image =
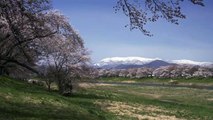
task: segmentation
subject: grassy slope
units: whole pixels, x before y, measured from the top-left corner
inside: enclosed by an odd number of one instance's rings
[[[58,95],[58,93],[51,92],[51,93],[47,92],[44,88],[38,86],[27,84],[27,83],[14,80],[4,77],[0,77],[0,118],[1,120],[16,119],[27,119],[25,120],[34,119],[66,119],[79,120],[88,119],[86,120],[103,119],[112,117],[114,116],[103,111],[97,106],[96,107],[93,103],[93,99],[103,99],[93,94],[87,94],[79,93],[72,96],[74,97],[65,97]]]
[[[65,97],[61,96],[54,92],[49,93],[43,88],[38,86],[30,85],[26,83],[18,81],[3,77],[0,77],[0,119],[27,119],[25,120],[34,119],[61,119],[76,120],[74,119],[83,120],[100,120],[127,119],[137,119],[136,115],[140,115],[144,116],[148,115],[150,116],[163,115],[174,116],[177,118],[192,119],[213,120],[213,91],[207,90],[189,89],[155,87],[142,87],[120,86],[98,86],[80,90],[71,97]],[[122,107],[128,106],[126,108],[118,108],[121,112],[122,109],[135,109],[127,112],[128,113],[134,114],[132,115],[125,114],[119,115],[105,108],[111,107],[116,102],[121,105],[118,107]],[[139,110],[140,109],[135,110],[139,105],[148,106],[153,106],[170,112],[159,111]],[[98,102],[101,104],[96,104]]]

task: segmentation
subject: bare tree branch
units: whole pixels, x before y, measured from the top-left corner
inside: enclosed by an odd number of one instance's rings
[[[181,3],[185,1],[183,0],[118,0],[117,3],[118,4],[114,7],[116,12],[120,10],[122,10],[127,17],[129,18],[130,24],[130,30],[137,29],[139,29],[144,35],[148,36],[152,36],[152,35],[145,27],[147,23],[156,21],[160,18],[164,19],[169,22],[177,25],[179,24],[179,20],[181,19],[185,19],[186,18],[184,14],[182,13],[181,8]],[[204,6],[204,0],[188,0],[195,5]]]

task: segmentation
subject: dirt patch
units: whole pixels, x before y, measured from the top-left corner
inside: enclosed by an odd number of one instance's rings
[[[99,105],[103,109],[113,113],[119,116],[129,116],[135,118],[139,119],[137,120],[142,120],[146,119],[151,120],[182,120],[174,116],[170,116],[165,114],[167,113],[171,113],[170,111],[164,110],[158,107],[149,105],[133,104],[133,105],[121,102],[114,102],[107,101],[103,102],[96,102],[95,104]]]
[[[136,81],[128,80],[127,81],[123,81],[120,83],[136,83]]]
[[[80,83],[79,82],[78,87],[87,89],[88,88],[96,87],[94,86],[96,85],[89,83]]]
[[[116,86],[112,84],[99,83],[94,84],[97,86]]]
[[[138,119],[139,120],[182,120],[178,118],[177,118],[174,116],[170,116],[162,115],[154,116],[142,115],[144,116],[141,115],[137,117]]]
[[[114,86],[116,85],[102,83],[88,83],[84,82],[86,83],[80,83],[79,82],[78,87],[87,89],[88,88],[93,88],[99,86]]]
[[[209,98],[206,100],[210,101],[213,101],[213,98]]]

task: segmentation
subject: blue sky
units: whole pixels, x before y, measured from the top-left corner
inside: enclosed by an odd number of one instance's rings
[[[116,4],[116,0],[53,0],[53,8],[59,10],[70,19],[70,23],[80,34],[85,41],[85,45],[91,52],[91,57],[94,63],[106,57],[116,57],[134,56],[155,58],[157,57],[165,60],[184,59],[188,59],[198,61],[206,61],[213,62],[213,4],[213,0],[205,0],[205,7],[195,6],[188,2],[189,1],[184,2],[183,9],[184,13],[187,15],[187,19],[180,21],[180,25],[171,24],[165,21],[161,20],[155,23],[149,24],[145,27],[155,35],[153,37],[149,37],[145,36],[138,30],[129,31],[129,28],[123,27],[129,23],[128,18],[121,13],[123,12],[115,13],[113,8]]]

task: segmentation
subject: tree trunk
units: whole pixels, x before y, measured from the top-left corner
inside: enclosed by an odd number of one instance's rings
[[[51,85],[50,80],[47,80],[46,85],[47,83],[48,90],[50,93],[51,89]]]
[[[59,93],[62,94],[63,94],[64,90],[63,88],[63,84],[61,80],[59,78],[58,80],[58,85]]]
[[[51,88],[50,87],[50,83],[48,86],[48,90],[50,93]]]
[[[0,67],[0,76],[3,75],[3,69],[4,68]]]

